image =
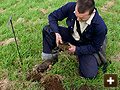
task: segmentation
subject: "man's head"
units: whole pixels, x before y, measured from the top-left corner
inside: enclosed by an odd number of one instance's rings
[[[76,6],[75,10],[75,14],[77,18],[78,21],[82,22],[88,20],[89,18],[93,13],[94,7],[95,9],[95,4],[94,0],[78,0]]]

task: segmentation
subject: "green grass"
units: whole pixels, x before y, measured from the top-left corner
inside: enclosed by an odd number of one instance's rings
[[[17,89],[21,90],[25,89],[22,87],[27,86],[26,90],[32,89],[31,90],[39,89],[40,87],[39,83],[35,82],[26,82],[26,78],[28,73],[32,71],[33,67],[34,69],[36,64],[37,65],[43,62],[41,58],[42,48],[42,30],[44,26],[48,24],[48,16],[51,12],[60,7],[68,2],[73,2],[77,0],[47,0],[0,0],[0,42],[10,38],[14,38],[13,33],[11,27],[11,25],[7,25],[11,15],[13,14],[12,22],[13,22],[15,32],[17,39],[18,37],[19,44],[18,44],[22,58],[23,62],[23,65],[20,65],[20,61],[15,43],[13,42],[12,42],[7,45],[0,46],[0,80],[3,80],[8,79],[10,84],[10,88],[13,89],[17,90]],[[120,2],[119,0],[115,0],[113,5],[111,8],[111,6],[107,5],[106,0],[95,0],[96,2],[96,6],[98,9],[108,28],[108,36],[107,51],[106,51],[108,62],[110,58],[112,61],[112,65],[111,63],[108,67],[108,71],[105,73],[114,74],[118,74],[118,79],[120,82],[120,62],[116,62],[112,57],[114,57],[117,59],[116,55],[120,55],[120,45],[118,44],[120,41],[120,6]],[[89,85],[93,85],[96,88],[100,90],[108,90],[109,88],[105,88],[103,84],[103,79],[104,73],[103,75],[102,68],[103,66],[99,67],[98,74],[97,78],[92,80],[81,78],[83,77],[79,76],[78,67],[79,65],[75,62],[75,58],[71,58],[68,54],[68,57],[63,56],[59,56],[60,61],[55,64],[52,68],[51,73],[47,74],[49,75],[60,74],[63,78],[63,86],[67,88],[66,90],[70,90],[68,86],[74,85],[78,88],[83,84]],[[49,8],[48,12],[44,14],[39,10],[42,8],[46,10]],[[102,7],[106,5],[108,6],[107,11],[103,12]],[[59,22],[60,25],[65,26],[65,20],[61,22]],[[114,90],[115,89],[120,89],[120,83],[117,88],[110,88],[110,89]],[[113,0],[108,0],[109,2]]]

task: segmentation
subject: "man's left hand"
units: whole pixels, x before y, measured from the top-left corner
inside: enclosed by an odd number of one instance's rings
[[[67,43],[71,46],[70,47],[67,51],[66,49],[66,52],[71,53],[73,52],[74,53],[76,49],[76,46],[72,45],[73,44]]]

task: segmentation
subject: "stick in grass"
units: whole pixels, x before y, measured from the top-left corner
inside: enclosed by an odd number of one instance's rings
[[[16,43],[17,49],[19,56],[21,64],[23,64],[20,54],[17,42],[14,30],[12,22],[11,18],[12,19],[13,14],[12,14],[8,23],[8,24],[11,23],[12,28],[14,36],[15,41]]]

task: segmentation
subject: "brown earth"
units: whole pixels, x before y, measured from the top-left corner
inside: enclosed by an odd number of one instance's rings
[[[98,90],[100,89],[95,89],[95,87],[91,85],[86,85],[82,84],[80,88],[77,88],[75,85],[69,86],[70,90]],[[66,90],[67,90],[67,89],[66,88]]]
[[[79,90],[95,90],[94,86],[90,85],[90,86],[85,85],[81,85],[81,86]]]
[[[58,49],[64,51],[69,49],[69,44],[66,42],[62,44],[59,44],[58,48],[60,48]]]
[[[47,77],[44,81],[45,82],[41,84],[44,86],[45,90],[65,90],[62,85],[62,83],[58,75],[51,75]]]
[[[46,74],[42,75],[42,73],[37,73],[33,72],[35,73],[30,74],[28,78],[27,79],[28,81],[32,79],[32,81],[36,81],[40,82],[40,85],[41,83],[44,88],[44,90],[64,90],[68,88],[65,87],[64,89],[62,85],[61,76],[59,75],[49,75],[48,77],[44,77],[48,74],[47,73],[46,71]],[[69,86],[70,90],[94,90],[94,86],[81,85],[80,89],[79,87],[78,89],[74,84],[73,86]],[[69,44],[67,43],[62,43],[64,44],[59,44],[58,49],[56,50],[60,50],[64,51],[69,49]],[[51,67],[47,68],[49,69]],[[48,71],[50,70],[46,70]]]
[[[57,75],[49,75],[48,77],[44,77],[46,76],[41,74],[43,73],[32,73],[32,75],[31,73],[27,79],[27,81],[31,80],[31,78],[33,82],[36,81],[40,82],[40,85],[41,83],[43,88],[44,86],[44,90],[67,90],[67,87],[63,88],[62,81],[61,80],[61,76],[56,74]],[[95,87],[91,85],[87,86],[89,85],[83,85],[85,84],[81,85],[80,89],[79,87],[78,89],[75,85],[69,86],[70,90],[95,90]]]
[[[38,83],[43,76],[42,77],[41,73],[37,73],[35,72],[31,74],[30,74],[28,78],[27,76],[27,81],[30,81],[32,78],[33,83],[35,81],[38,81]]]
[[[69,45],[68,42],[64,42],[61,44],[60,42],[57,48],[56,46],[52,51],[52,53],[59,51],[61,52],[62,51],[68,50],[69,49]]]
[[[50,75],[47,77],[43,76],[45,77],[43,77],[42,73],[37,73],[33,72],[35,73],[30,74],[28,78],[27,77],[27,81],[32,80],[33,82],[36,81],[41,82],[39,83],[43,85],[41,86],[45,88],[44,90],[65,90],[62,85],[62,83],[60,79],[61,78],[60,75]]]

